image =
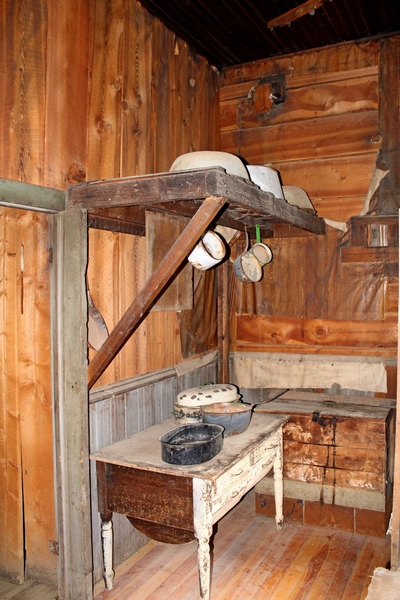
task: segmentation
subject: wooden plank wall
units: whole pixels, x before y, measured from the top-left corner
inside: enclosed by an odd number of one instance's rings
[[[91,393],[90,407],[91,453],[171,417],[174,403],[179,392],[212,381],[216,381],[218,363],[214,362],[178,377],[172,368],[154,374],[153,380],[145,384],[140,382],[140,378],[128,380],[123,391],[115,392],[112,385],[98,388]],[[119,565],[148,541],[144,535],[134,529],[124,515],[115,514],[113,518],[114,538],[114,564]],[[95,470],[92,465],[91,473],[92,483],[92,511],[93,533],[94,575],[96,582],[101,579],[103,566],[100,534],[101,526],[97,505],[97,486]]]
[[[0,255],[3,293],[2,297],[0,369],[3,382],[1,390],[0,499],[0,572],[21,582],[25,575],[53,583],[57,582],[56,527],[54,496],[50,335],[49,281],[49,216],[1,207],[2,250]],[[0,58],[0,80],[3,91],[0,109],[0,177],[64,189],[68,182],[80,180],[75,165],[86,163],[86,122],[88,17],[87,4],[74,0],[50,3],[44,0],[21,2],[1,1],[0,37],[3,43]]]
[[[319,216],[344,222],[361,210],[368,189],[381,141],[378,128],[378,85],[380,46],[378,41],[365,44],[349,44],[291,55],[282,58],[259,61],[224,71],[221,92],[221,149],[240,155],[251,164],[270,164],[280,172],[282,184],[302,187],[307,191]],[[287,100],[271,108],[259,99],[259,95],[271,91],[263,80],[277,74],[285,76]]]
[[[27,0],[23,2],[0,0],[2,18],[0,22],[0,81],[3,92],[0,108],[0,177],[63,189],[72,183],[86,180],[167,170],[177,155],[192,149],[213,149],[218,147],[218,73],[134,1]],[[26,576],[53,583],[57,582],[56,533],[52,447],[52,418],[49,293],[49,216],[0,207],[1,236],[0,369],[2,385],[0,415],[0,572],[19,581]],[[144,283],[146,275],[146,244],[144,238],[91,231],[89,277],[94,298],[111,328]],[[172,311],[154,314],[127,345],[118,361],[103,377],[101,384],[180,362],[180,338],[176,314]],[[25,248],[25,271],[21,276],[21,248]]]
[[[388,107],[381,92],[384,73],[380,41],[359,44],[346,44],[224,69],[220,98],[221,149],[242,156],[249,164],[269,164],[279,171],[283,185],[296,185],[306,190],[319,216],[344,224],[362,210],[376,163],[381,161],[380,149],[389,145],[382,137],[385,130],[381,116]],[[367,355],[395,358],[397,345],[397,313],[398,283],[397,268],[382,261],[350,256],[352,242],[351,232],[329,227],[326,237],[309,236],[283,227],[275,227],[274,238],[266,240],[273,250],[274,259],[264,270],[263,280],[257,284],[241,284],[234,279],[235,311],[232,333],[236,338],[234,350]],[[284,77],[286,84],[286,100],[275,105],[270,101],[271,77]],[[391,392],[395,391],[395,371],[390,367]],[[392,39],[387,56],[395,55]],[[380,198],[381,213],[384,201]]]
[[[135,2],[113,1],[106,3],[95,3],[93,18],[93,42],[90,62],[91,86],[89,109],[87,178],[91,180],[103,178],[167,171],[177,156],[190,150],[218,149],[218,98],[219,76],[208,64]],[[88,278],[93,299],[111,330],[143,286],[148,275],[146,262],[147,250],[145,238],[90,230],[90,255]],[[177,315],[175,311],[158,311],[150,313],[100,379],[97,385],[103,385],[150,370],[158,370],[182,360]]]

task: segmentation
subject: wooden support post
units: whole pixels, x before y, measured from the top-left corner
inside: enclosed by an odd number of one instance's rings
[[[187,256],[204,231],[227,201],[226,198],[209,196],[203,203],[147,282],[125,313],[95,356],[89,366],[88,377],[88,387],[91,388],[131,336],[144,315],[161,292],[179,266]]]
[[[89,600],[93,599],[91,514],[89,466],[89,438],[87,376],[87,301],[85,281],[87,262],[87,210],[72,208],[52,219],[52,240],[53,252],[51,308],[52,326],[54,407],[58,529],[59,543],[59,600]]]
[[[218,309],[218,336],[219,358],[219,372],[218,377],[220,383],[228,383],[230,380],[229,357],[229,348],[230,344],[229,333],[230,329],[229,318],[230,311],[229,300],[229,264],[226,259],[218,268],[217,274],[218,280],[218,299],[217,303]]]

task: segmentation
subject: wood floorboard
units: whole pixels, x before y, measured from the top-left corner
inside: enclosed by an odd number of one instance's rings
[[[330,541],[330,547],[328,555],[326,557],[323,567],[314,582],[312,588],[309,593],[307,600],[319,600],[324,597],[333,580],[341,561],[346,548],[346,542],[349,536],[350,535],[341,531],[329,532],[326,538]]]
[[[21,584],[14,583],[0,577],[0,600],[57,600],[58,596],[58,591],[56,587],[30,580],[27,580]]]
[[[254,492],[250,492],[245,499],[217,524],[212,545],[212,560],[213,566],[211,592],[211,600],[365,600],[374,570],[379,567],[388,568],[390,556],[390,538],[377,538],[330,529],[286,523],[282,532],[277,532],[274,520],[255,514]],[[199,600],[197,561],[197,542],[183,545],[171,545],[152,541],[117,569],[113,590],[105,591],[103,581],[95,585],[95,600]],[[28,580],[21,585],[0,579],[0,600],[54,600],[58,597],[56,588]]]
[[[377,538],[330,529],[286,523],[282,532],[277,532],[274,520],[255,514],[254,492],[250,492],[245,499],[218,523],[213,539],[211,600],[365,600],[374,570],[377,566],[387,567],[390,557],[390,538]],[[151,541],[147,547],[127,561],[116,573],[113,590],[106,591],[102,582],[97,584],[95,600],[199,600],[196,541],[180,547]]]

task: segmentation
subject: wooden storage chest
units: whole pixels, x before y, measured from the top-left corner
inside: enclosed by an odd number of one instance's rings
[[[309,524],[336,528],[368,535],[385,536],[389,523],[392,504],[394,439],[394,400],[354,396],[336,396],[299,392],[288,392],[279,399],[257,408],[257,411],[291,414],[290,419],[283,429],[284,451],[284,509],[285,519]],[[267,476],[256,487],[256,509],[258,513],[273,517],[274,511],[272,480]]]

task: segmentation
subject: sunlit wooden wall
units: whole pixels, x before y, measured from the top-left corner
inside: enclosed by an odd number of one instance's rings
[[[135,3],[115,0],[109,3],[95,3],[92,27],[93,44],[90,59],[90,81],[87,180],[168,171],[175,158],[181,154],[194,150],[217,149],[219,141],[218,122],[218,102],[219,74],[184,43]],[[145,238],[91,230],[88,278],[93,299],[104,318],[109,329],[116,324],[147,279],[147,243]],[[98,382],[103,385],[120,379],[169,366],[182,360],[178,321],[176,311],[155,311],[148,316]]]
[[[0,81],[2,92],[0,107],[0,177],[61,189],[80,181],[168,170],[175,157],[185,151],[218,147],[218,73],[135,2],[126,0],[27,0],[23,2],[0,0]],[[48,215],[0,207],[0,512],[0,573],[20,581],[26,576],[53,582],[57,582],[56,531],[54,492],[50,326],[50,281],[51,259]],[[111,329],[146,280],[146,239],[91,230],[88,278],[93,297]],[[101,384],[175,364],[181,359],[179,330],[175,312],[155,313],[138,331],[115,363],[102,378]]]
[[[398,197],[399,166],[392,162],[393,147],[389,150],[397,125],[387,126],[388,98],[392,98],[394,106],[398,106],[397,92],[390,85],[399,85],[394,67],[398,60],[399,39],[376,41],[363,44],[346,44],[224,69],[220,96],[221,149],[241,155],[249,164],[269,164],[279,171],[282,185],[298,186],[306,190],[319,216],[344,226],[345,231],[330,227],[326,236],[308,236],[284,227],[275,227],[274,238],[267,240],[273,251],[274,259],[264,270],[263,280],[256,284],[234,283],[236,304],[235,349],[274,352],[365,355],[395,358],[397,343],[397,317],[398,273],[397,258],[392,262],[396,247],[389,248],[393,253],[379,260],[372,250],[358,254],[348,252],[354,246],[351,218],[361,213],[376,164],[391,169],[385,183],[387,192],[376,200],[371,216],[392,214],[395,229],[398,215],[392,198]],[[286,97],[283,102],[273,103],[271,99],[271,79],[284,77]],[[395,370],[390,370],[391,394],[395,393]],[[389,86],[384,96],[382,91],[384,83]],[[397,246],[398,236],[390,243]]]
[[[56,528],[54,493],[55,489],[53,459],[53,405],[51,385],[50,296],[50,244],[48,215],[8,208],[0,208],[1,235],[0,356],[0,534],[0,573],[21,582],[25,575],[52,582],[57,581]],[[17,2],[2,0],[0,28],[0,77],[2,92],[0,108],[0,177],[40,185],[64,189],[69,182],[76,181],[77,165],[86,165],[86,114],[89,6],[78,1],[58,2],[33,1]]]

